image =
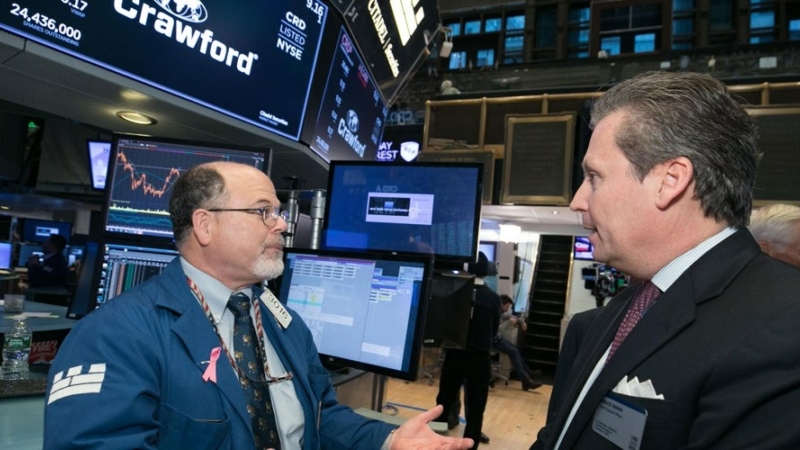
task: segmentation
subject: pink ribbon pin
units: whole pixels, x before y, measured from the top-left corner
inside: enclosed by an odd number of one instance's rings
[[[203,375],[203,380],[207,382],[209,381],[216,383],[217,380],[216,375],[216,364],[219,357],[221,351],[221,347],[214,347],[211,352],[209,364],[205,371]]]

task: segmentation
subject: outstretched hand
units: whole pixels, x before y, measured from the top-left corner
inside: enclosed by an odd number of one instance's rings
[[[442,436],[434,432],[427,424],[434,419],[440,416],[443,410],[441,404],[435,407],[410,419],[394,432],[391,439],[390,446],[390,450],[465,450],[471,448],[474,444],[472,439],[466,438],[455,438]]]

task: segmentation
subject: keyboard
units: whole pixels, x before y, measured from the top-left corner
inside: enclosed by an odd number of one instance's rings
[[[46,375],[37,373],[30,373],[29,378],[20,380],[0,380],[0,398],[20,397],[29,396],[42,396],[46,393],[47,383],[48,380]]]

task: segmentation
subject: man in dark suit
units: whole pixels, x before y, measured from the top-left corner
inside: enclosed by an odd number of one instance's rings
[[[643,281],[618,294],[607,306],[576,315],[570,322],[562,347],[546,423],[531,449],[729,449],[800,449],[800,338],[800,271],[763,254],[746,227],[750,216],[758,155],[754,122],[720,82],[703,74],[658,72],[640,75],[611,88],[593,107],[591,125],[594,131],[583,164],[585,178],[570,207],[581,214],[597,259]]]

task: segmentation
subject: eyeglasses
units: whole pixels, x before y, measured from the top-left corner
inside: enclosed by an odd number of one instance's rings
[[[289,214],[288,210],[283,210],[278,206],[267,206],[262,208],[240,208],[236,209],[230,208],[223,208],[207,209],[207,211],[214,212],[226,212],[230,211],[239,212],[243,212],[261,215],[264,225],[271,229],[277,223],[278,217],[288,222]]]

